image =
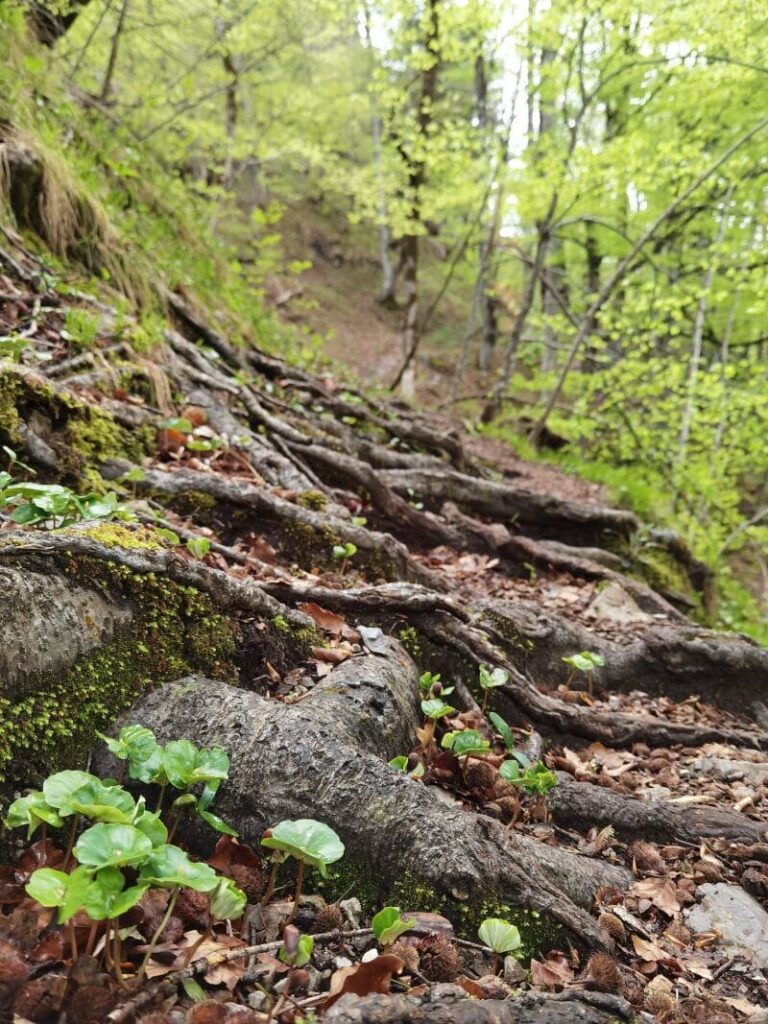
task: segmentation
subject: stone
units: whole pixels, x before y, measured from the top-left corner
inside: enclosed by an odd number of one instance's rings
[[[637,623],[646,623],[650,621],[650,616],[641,610],[634,598],[622,587],[617,582],[610,582],[599,590],[587,609],[584,615],[595,620],[620,626]]]
[[[513,987],[520,984],[526,980],[526,972],[518,960],[512,956],[505,956],[504,961],[503,978],[506,983]]]
[[[755,762],[714,757],[704,757],[695,759],[690,766],[692,773],[706,775],[727,782],[743,781],[750,786],[760,786],[768,779],[768,763]]]
[[[339,902],[339,908],[347,921],[350,928],[355,929],[359,928],[362,915],[362,909],[360,901],[357,898],[353,897]]]
[[[758,902],[740,887],[724,883],[707,883],[698,887],[700,902],[687,913],[687,926],[695,932],[717,931],[721,937],[717,943],[730,955],[742,957],[763,968],[768,967],[768,914]]]

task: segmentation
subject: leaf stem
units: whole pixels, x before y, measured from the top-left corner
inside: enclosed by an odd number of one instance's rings
[[[166,910],[151,940],[136,976],[137,981],[140,981],[144,975],[150,959],[159,939],[166,927],[175,907],[179,892],[179,885],[174,887],[172,895],[169,900]]]
[[[298,908],[302,890],[304,874],[305,864],[304,860],[299,860],[296,879],[296,888],[294,905],[288,920],[289,925],[293,920]]]

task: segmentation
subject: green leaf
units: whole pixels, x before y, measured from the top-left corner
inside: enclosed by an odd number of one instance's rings
[[[515,761],[505,760],[501,765],[499,769],[500,776],[506,781],[512,784],[518,784],[521,780],[520,771],[520,767]]]
[[[372,919],[371,926],[378,941],[382,946],[389,946],[401,935],[410,929],[415,922],[413,918],[406,920],[401,917],[399,908],[389,906],[383,908]]]
[[[501,737],[507,751],[511,753],[514,749],[516,741],[514,732],[502,717],[494,712],[490,712],[488,717],[494,728]]]
[[[14,828],[28,826],[28,838],[31,838],[34,833],[43,822],[53,827],[60,827],[64,824],[57,810],[49,805],[42,792],[36,791],[13,802],[9,807],[5,822],[7,828]]]
[[[197,808],[197,812],[204,821],[217,832],[231,836],[237,837],[239,833],[229,825],[221,818],[215,814],[209,811],[200,808],[198,803]]]
[[[119,786],[106,786],[98,779],[93,779],[69,796],[68,807],[73,812],[98,821],[131,824],[136,814],[136,804],[131,794]]]
[[[454,736],[451,746],[452,751],[456,757],[490,753],[490,744],[486,739],[485,741],[477,730],[468,729],[457,732]]]
[[[310,961],[312,952],[314,947],[314,940],[312,936],[306,935],[301,935],[298,940],[296,950],[293,954],[288,954],[284,946],[278,951],[278,956],[281,961],[295,967],[303,967]]]
[[[408,757],[404,755],[400,755],[388,761],[388,765],[398,771],[405,772],[407,771],[408,763]]]
[[[479,668],[479,681],[481,688],[486,689],[496,688],[505,685],[509,678],[509,674],[506,670],[497,667],[490,671],[482,664]]]
[[[421,709],[425,716],[435,720],[455,713],[456,709],[445,703],[438,698],[421,701]]]
[[[183,886],[202,892],[209,892],[215,888],[219,880],[217,874],[209,865],[199,862],[193,862],[184,851],[174,845],[164,845],[150,853],[142,865],[138,879],[139,883],[163,887]]]
[[[35,871],[30,878],[25,888],[29,896],[45,907],[59,907],[58,922],[63,924],[83,907],[87,890],[93,877],[90,869],[80,866],[70,874],[49,868],[42,868]]]
[[[147,890],[148,885],[137,885],[125,889],[125,877],[121,871],[114,867],[107,867],[98,872],[88,888],[84,904],[86,912],[94,920],[115,919],[135,906]]]
[[[510,953],[521,946],[521,937],[517,927],[502,919],[490,918],[484,920],[480,926],[478,933],[481,942],[494,952],[499,954]]]
[[[283,820],[271,830],[261,841],[262,846],[281,851],[318,869],[324,878],[326,875],[328,865],[340,859],[344,853],[344,846],[337,834],[328,826],[313,819]]]
[[[153,847],[157,847],[167,842],[168,835],[168,831],[159,814],[143,809],[134,819],[132,824],[149,839]]]
[[[191,741],[184,739],[167,742],[163,752],[163,765],[169,782],[176,788],[183,789],[191,784],[196,762],[197,748]]]
[[[83,787],[92,782],[100,784],[100,780],[95,776],[86,772],[74,770],[67,770],[55,774],[48,777],[43,784],[43,793],[48,803],[59,810],[62,817],[75,813],[69,804],[71,796]]]
[[[247,903],[246,895],[237,887],[231,879],[225,878],[219,878],[216,888],[211,891],[210,902],[210,912],[213,920],[233,920],[241,917],[245,910]]]
[[[595,652],[587,651],[582,652],[562,658],[563,662],[569,665],[579,671],[586,673],[593,671],[596,667],[603,667],[605,663],[604,657]]]
[[[209,539],[204,537],[189,538],[186,542],[186,546],[190,553],[196,558],[201,560],[207,555],[211,547],[211,543]]]
[[[74,849],[75,855],[80,863],[99,869],[110,866],[140,865],[152,851],[152,842],[144,833],[134,826],[108,823],[99,823],[86,830],[80,837]]]

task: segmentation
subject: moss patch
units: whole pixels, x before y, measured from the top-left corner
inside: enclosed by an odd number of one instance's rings
[[[51,771],[83,764],[86,752],[94,741],[94,730],[107,730],[121,712],[129,708],[147,686],[157,685],[194,671],[235,682],[236,674],[233,664],[236,637],[230,620],[216,612],[209,598],[193,588],[179,586],[155,574],[138,575],[125,567],[90,558],[70,556],[62,561],[62,569],[81,583],[85,580],[106,592],[112,600],[132,606],[136,618],[98,650],[78,660],[66,673],[38,681],[38,688],[32,694],[7,692],[0,699],[0,778],[6,793],[16,787],[37,784]],[[125,530],[109,523],[108,529]]]

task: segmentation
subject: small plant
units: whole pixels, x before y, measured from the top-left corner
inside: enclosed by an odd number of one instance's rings
[[[522,789],[526,792],[537,797],[536,808],[543,820],[547,820],[546,796],[549,791],[557,785],[557,776],[540,761],[532,765],[522,753],[516,752],[514,756],[516,760],[508,760],[502,763],[499,772],[502,778],[507,782]]]
[[[353,542],[348,542],[343,544],[334,545],[332,549],[332,556],[334,560],[340,562],[340,566],[339,571],[342,576],[345,572],[348,560],[358,553],[358,547]]]
[[[318,869],[322,876],[326,877],[328,865],[340,859],[344,853],[344,846],[339,837],[329,826],[313,819],[284,820],[266,831],[261,841],[262,845],[272,850],[273,867],[266,892],[261,903],[267,903],[272,896],[278,867],[289,856],[294,857],[298,862],[294,905],[288,921],[292,921],[298,907],[302,890],[305,865]]]
[[[587,651],[584,651],[568,656],[562,658],[563,662],[572,668],[567,680],[567,685],[570,686],[575,678],[577,672],[585,674],[587,682],[587,689],[590,696],[592,695],[593,672],[596,668],[605,666],[605,661],[602,655],[595,652]]]
[[[515,751],[516,741],[514,732],[508,724],[501,716],[494,712],[490,712],[488,717],[495,730],[501,738],[508,753],[512,753]]]
[[[471,729],[464,729],[446,733],[441,740],[441,746],[452,751],[456,757],[469,756],[482,756],[492,753],[490,742],[485,740],[477,730]]]
[[[493,969],[495,974],[498,970],[499,960],[502,955],[512,953],[520,947],[522,942],[518,928],[506,920],[494,918],[487,918],[481,924],[478,931],[480,941],[494,953],[494,964]]]
[[[64,324],[60,335],[71,344],[78,352],[91,347],[98,338],[100,330],[100,320],[99,316],[79,307],[70,307],[65,314]]]
[[[60,485],[29,482],[14,482],[8,472],[0,472],[0,508],[12,507],[11,520],[20,525],[45,526],[50,529],[65,527],[80,521],[117,519],[126,522],[136,521],[136,516],[120,502],[117,494],[113,491],[103,495],[92,493],[79,497],[70,488]]]
[[[205,537],[196,537],[187,539],[186,544],[187,550],[197,559],[202,560],[208,553],[211,547],[211,543],[209,539]]]
[[[419,691],[423,698],[440,697],[446,696],[454,692],[454,687],[446,687],[442,682],[440,673],[425,672],[420,676],[419,683]]]
[[[390,946],[403,934],[415,924],[415,919],[403,919],[398,907],[387,906],[377,913],[371,921],[371,926],[375,936],[380,945],[385,949]]]
[[[427,720],[424,726],[418,731],[418,735],[424,749],[430,746],[434,738],[434,734],[437,721],[456,712],[456,708],[445,703],[440,697],[421,700],[421,710]]]
[[[505,685],[509,678],[509,674],[506,670],[497,667],[492,670],[488,670],[484,665],[480,665],[479,670],[479,682],[480,686],[483,690],[483,699],[481,707],[482,712],[485,713],[488,699],[491,690]]]
[[[413,756],[400,755],[388,761],[388,765],[394,769],[410,775],[414,779],[418,779],[424,776],[425,770],[424,764],[417,758],[414,759]]]
[[[292,967],[300,968],[309,963],[314,946],[314,938],[309,935],[302,935],[297,927],[289,924],[283,930],[283,943],[278,953],[278,959]]]
[[[85,950],[86,955],[93,953],[97,922],[107,921],[104,941],[106,962],[111,965],[118,982],[124,985],[119,918],[138,903],[149,889],[162,888],[171,890],[165,914],[149,943],[136,978],[143,977],[153,951],[174,910],[181,888],[210,893],[210,913],[217,920],[239,918],[245,909],[246,897],[229,879],[219,876],[208,864],[192,861],[186,852],[170,842],[178,818],[180,801],[194,808],[215,830],[236,834],[208,809],[221,782],[228,777],[229,759],[221,748],[200,749],[187,740],[172,741],[161,748],[151,731],[135,724],[124,728],[117,739],[104,738],[114,755],[127,762],[130,778],[161,785],[161,800],[156,811],[147,810],[143,795],[137,799],[114,780],[103,780],[87,772],[68,770],[47,777],[41,790],[16,800],[9,808],[5,824],[10,828],[26,826],[30,838],[39,827],[63,828],[69,819],[69,838],[63,871],[43,866],[32,873],[26,887],[27,894],[44,906],[58,909],[58,923],[67,925],[72,958],[77,959],[78,947],[73,923],[74,915],[83,910],[93,923]],[[185,791],[173,804],[174,824],[170,832],[161,818],[159,808],[166,785]],[[199,798],[189,791],[197,783],[203,787]],[[83,819],[89,826],[76,837]]]

